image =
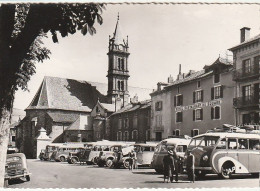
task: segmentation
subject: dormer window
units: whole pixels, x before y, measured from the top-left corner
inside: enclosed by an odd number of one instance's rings
[[[220,74],[219,73],[215,73],[214,76],[214,83],[219,83],[220,81]]]
[[[200,88],[201,86],[201,81],[197,81],[197,88]]]

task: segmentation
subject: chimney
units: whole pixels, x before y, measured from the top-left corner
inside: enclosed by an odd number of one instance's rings
[[[244,27],[240,29],[241,33],[239,34],[241,34],[240,38],[240,42],[242,43],[250,38],[250,28],[246,27]]]
[[[181,64],[179,64],[179,74],[181,74]]]
[[[173,83],[173,77],[170,75],[168,78],[168,83]]]
[[[157,91],[160,91],[161,90],[161,86],[162,86],[160,82],[158,82],[157,85]]]

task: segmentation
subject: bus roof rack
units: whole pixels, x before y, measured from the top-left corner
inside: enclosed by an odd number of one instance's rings
[[[236,126],[228,124],[223,124],[222,127],[217,127],[211,130],[209,130],[205,133],[220,132],[234,133],[232,132],[240,133],[245,133],[260,134],[260,131],[258,127],[258,129],[256,128],[260,125],[255,126],[257,125],[250,125]]]

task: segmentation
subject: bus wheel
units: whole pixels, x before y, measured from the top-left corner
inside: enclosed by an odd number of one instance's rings
[[[159,174],[163,174],[163,170],[161,169],[155,169],[155,171]]]
[[[60,159],[61,162],[65,162],[65,157],[63,156],[61,156]]]
[[[220,176],[225,179],[227,179],[231,178],[231,174],[233,173],[235,165],[234,167],[234,164],[231,162],[226,162],[222,165],[221,169],[221,173]]]
[[[29,181],[30,181],[30,176],[28,175],[26,175],[26,180]]]
[[[74,157],[72,158],[71,159],[71,164],[75,164],[79,161]]]

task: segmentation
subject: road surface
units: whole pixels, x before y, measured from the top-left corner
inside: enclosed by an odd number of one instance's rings
[[[223,179],[219,179],[216,175],[208,175],[205,180],[196,181],[195,183],[190,183],[187,179],[187,175],[181,175],[179,183],[163,183],[163,175],[156,174],[153,169],[148,169],[142,168],[136,169],[132,172],[126,169],[111,169],[103,167],[102,168],[91,165],[84,165],[54,162],[43,161],[32,159],[28,161],[29,170],[32,173],[30,182],[18,181],[10,182],[9,188],[200,188],[238,187],[259,187],[259,179],[248,176],[237,176],[236,178],[227,180]]]

